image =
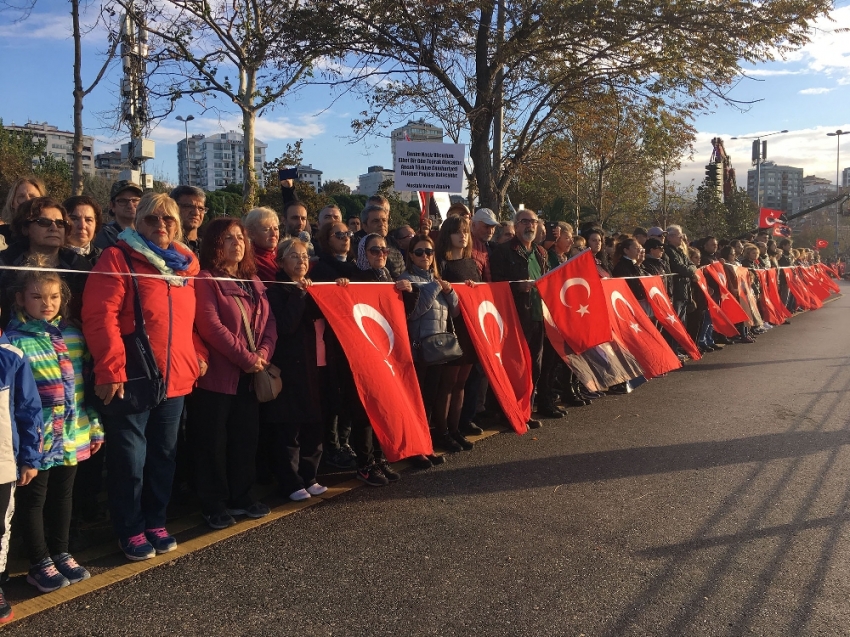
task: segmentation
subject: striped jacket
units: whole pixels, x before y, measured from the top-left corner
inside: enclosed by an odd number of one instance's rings
[[[61,465],[72,466],[91,457],[90,442],[103,440],[103,429],[96,411],[84,405],[84,361],[87,367],[90,359],[81,331],[58,317],[51,322],[25,317],[19,313],[7,325],[7,336],[12,343],[23,351],[29,361],[41,399],[44,428],[44,442],[42,470]]]

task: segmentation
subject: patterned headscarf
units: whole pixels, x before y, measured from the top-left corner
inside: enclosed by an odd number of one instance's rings
[[[371,233],[362,238],[358,246],[358,251],[356,263],[359,269],[365,271],[373,270],[378,273],[380,280],[391,280],[389,272],[385,267],[377,270],[373,269],[368,260],[366,253],[366,247],[373,238],[377,238],[386,239],[383,237],[375,233]]]

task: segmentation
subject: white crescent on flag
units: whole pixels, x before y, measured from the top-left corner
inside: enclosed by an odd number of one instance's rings
[[[661,302],[665,307],[668,314],[666,318],[671,324],[677,323],[677,318],[670,307],[665,294],[661,292],[657,286],[654,286],[650,289],[649,294],[650,298],[661,297],[662,301]]]
[[[394,349],[394,333],[391,326],[385,317],[376,309],[370,305],[361,303],[353,306],[353,316],[358,327],[368,341],[382,356],[393,374],[395,375],[393,368],[387,359]],[[368,318],[377,323],[386,334],[389,342],[389,350],[384,354],[373,341],[364,328],[363,321],[364,318]]]
[[[623,296],[620,292],[615,290],[611,294],[612,307],[618,318],[622,321],[626,321],[619,313],[617,306],[617,301],[622,301],[630,310],[632,320],[629,324],[630,328],[634,330],[636,333],[641,331],[639,326],[635,320],[635,311],[627,300]]]
[[[480,303],[478,309],[478,319],[482,334],[490,345],[497,345],[490,343],[484,323],[484,319],[488,314],[493,316],[499,328],[499,347],[504,342],[505,334],[505,328],[503,318],[498,310],[492,302],[485,300]],[[494,354],[502,363],[501,352],[498,352]]]
[[[587,292],[587,298],[589,299],[591,295],[591,288],[587,280],[579,277],[567,279],[560,290],[560,302],[566,307],[572,309],[571,306],[566,303],[565,295],[569,288],[575,285],[581,285]],[[590,313],[587,305],[580,305],[578,310],[576,310],[582,317]]]

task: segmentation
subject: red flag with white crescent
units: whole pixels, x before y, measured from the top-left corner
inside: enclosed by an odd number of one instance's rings
[[[620,277],[601,280],[609,313],[610,324],[616,340],[635,357],[643,369],[645,377],[649,379],[679,368],[681,363],[638,302],[628,285],[627,281]]]
[[[735,324],[745,322],[749,322],[750,318],[728,289],[726,273],[723,262],[716,262],[704,267],[710,273],[717,284],[721,296],[719,304],[724,314]]]
[[[387,459],[392,462],[415,455],[428,455],[433,453],[427,419],[412,359],[404,306],[400,292],[390,285],[375,283],[342,287],[335,285],[315,285],[307,288],[337,336],[347,357],[359,394],[376,436]]]
[[[759,280],[762,292],[758,299],[759,308],[764,319],[771,324],[781,324],[784,319],[778,312],[775,307],[772,296],[769,290],[768,270],[755,270],[755,273]]]
[[[821,300],[811,293],[799,272],[799,266],[789,267],[784,269],[788,286],[797,301],[798,305],[806,309],[811,310],[819,309],[822,305]]]
[[[592,347],[611,340],[611,330],[603,288],[596,267],[594,258],[590,250],[586,250],[557,267],[536,281],[536,285],[543,301],[549,309],[553,322],[565,341],[575,353],[581,353]]]
[[[767,289],[775,311],[781,319],[777,324],[784,322],[785,319],[792,316],[792,312],[788,310],[785,304],[782,300],[779,290],[778,269],[772,268],[766,271],[766,280],[768,283]]]
[[[817,239],[815,243],[815,249],[819,250],[827,248],[829,246],[829,242],[827,240],[821,239]]]
[[[777,223],[784,213],[780,210],[765,208],[759,208],[759,218],[758,227],[761,229],[773,227]]]
[[[704,268],[699,268],[695,274],[698,285],[703,292],[706,300],[707,306],[712,322],[712,328],[716,331],[730,338],[739,336],[739,332],[730,319],[725,314],[717,303],[713,299],[709,290],[704,272]]]
[[[833,276],[837,276],[835,272],[828,266],[822,263],[817,263],[815,267],[820,276],[820,277],[824,284],[826,286],[832,291],[836,293],[840,292],[840,288],[832,279]]]
[[[801,267],[799,271],[802,277],[804,282],[808,287],[810,293],[816,296],[822,301],[827,299],[831,294],[829,287],[824,284],[814,267],[808,266],[810,267]]]
[[[520,434],[527,432],[527,423],[531,416],[531,400],[533,389],[531,359],[527,343],[521,328],[509,282],[478,284],[473,287],[462,285],[453,286],[459,300],[463,319],[493,392],[513,428]]]
[[[650,277],[640,277],[639,280],[645,291],[647,300],[652,309],[656,319],[669,334],[683,347],[685,351],[692,359],[697,360],[701,358],[701,353],[676,314],[672,304],[666,292],[664,283],[659,275]]]

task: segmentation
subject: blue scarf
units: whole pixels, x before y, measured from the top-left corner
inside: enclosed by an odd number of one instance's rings
[[[181,286],[185,283],[181,276],[175,276],[175,272],[186,271],[192,260],[191,256],[180,253],[172,244],[166,250],[158,247],[132,228],[127,228],[119,234],[118,238],[124,241],[132,248],[143,255],[148,261],[164,275],[169,276],[172,284]]]

